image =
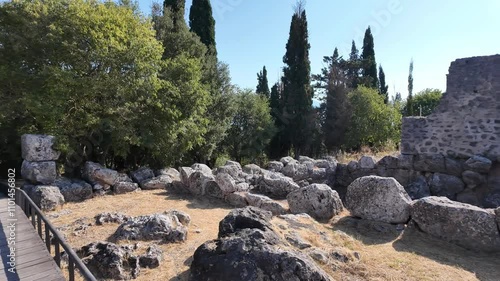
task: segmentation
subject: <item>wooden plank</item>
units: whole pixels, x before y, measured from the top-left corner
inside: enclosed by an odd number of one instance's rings
[[[16,263],[17,275],[11,275],[7,276],[5,266],[6,266],[4,253],[8,253],[10,251],[7,238],[9,234],[8,226],[11,222],[7,208],[8,199],[4,196],[0,200],[0,228],[4,231],[0,231],[0,250],[2,254],[2,263],[0,263],[0,280],[6,280],[7,277],[11,280],[36,281],[65,280],[61,271],[55,263],[52,257],[47,250],[44,242],[39,236],[36,228],[33,227],[31,220],[28,219],[20,207],[16,206],[15,212],[17,220],[16,222]]]

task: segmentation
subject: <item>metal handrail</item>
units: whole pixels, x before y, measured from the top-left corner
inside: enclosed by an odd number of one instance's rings
[[[66,242],[63,237],[44,215],[42,212],[26,193],[25,191],[19,188],[16,188],[16,204],[19,205],[29,219],[31,219],[34,228],[37,229],[39,235],[42,240],[44,240],[49,253],[51,253],[51,239],[50,234],[53,234],[55,253],[54,260],[61,269],[61,258],[60,245],[68,255],[68,264],[69,280],[74,281],[75,269],[75,265],[83,277],[88,281],[97,281],[97,280],[73,250]],[[42,236],[42,220],[45,225],[44,229],[45,239]]]

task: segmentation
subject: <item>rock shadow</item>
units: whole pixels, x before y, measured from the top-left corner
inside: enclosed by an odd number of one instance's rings
[[[484,253],[472,251],[438,238],[429,235],[419,230],[417,226],[410,224],[398,240],[393,243],[393,247],[396,251],[413,253],[433,260],[439,263],[460,268],[474,273],[479,280],[499,280],[500,272],[500,253]]]
[[[339,230],[362,242],[367,245],[384,244],[396,240],[401,234],[404,227],[403,225],[398,225],[374,221],[366,220],[350,216],[340,218],[338,221],[333,222],[331,226],[333,230]]]
[[[168,281],[187,281],[189,280],[190,270],[187,270],[169,279]]]

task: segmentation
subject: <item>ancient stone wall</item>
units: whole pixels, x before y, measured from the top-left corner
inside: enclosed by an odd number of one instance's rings
[[[500,161],[500,54],[491,56],[459,59],[451,63],[447,81],[447,91],[436,111],[427,117],[411,117],[403,119],[401,149],[403,154],[417,155],[422,154],[440,154],[444,156],[464,159],[476,155],[482,155],[493,161]]]

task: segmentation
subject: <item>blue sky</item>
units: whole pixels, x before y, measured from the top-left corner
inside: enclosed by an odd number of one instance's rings
[[[500,53],[500,0],[458,0],[460,1],[442,0],[435,1],[427,0],[353,0],[349,1],[329,0],[310,0],[305,3],[309,26],[310,54],[312,73],[318,73],[323,66],[322,58],[333,53],[334,48],[338,46],[342,56],[348,57],[352,39],[360,49],[365,29],[370,25],[374,35],[376,59],[378,64],[383,65],[391,97],[396,89],[404,98],[407,94],[407,79],[410,60],[414,59],[414,92],[428,88],[446,89],[446,77],[450,63],[457,58],[495,54]],[[243,88],[255,88],[257,82],[256,73],[266,64],[270,86],[278,80],[283,65],[282,60],[285,50],[295,0],[211,0],[216,24],[216,36],[219,59],[229,64],[233,82]],[[140,8],[144,13],[149,14],[153,0],[139,0]],[[186,1],[186,15],[189,11],[191,0]]]

